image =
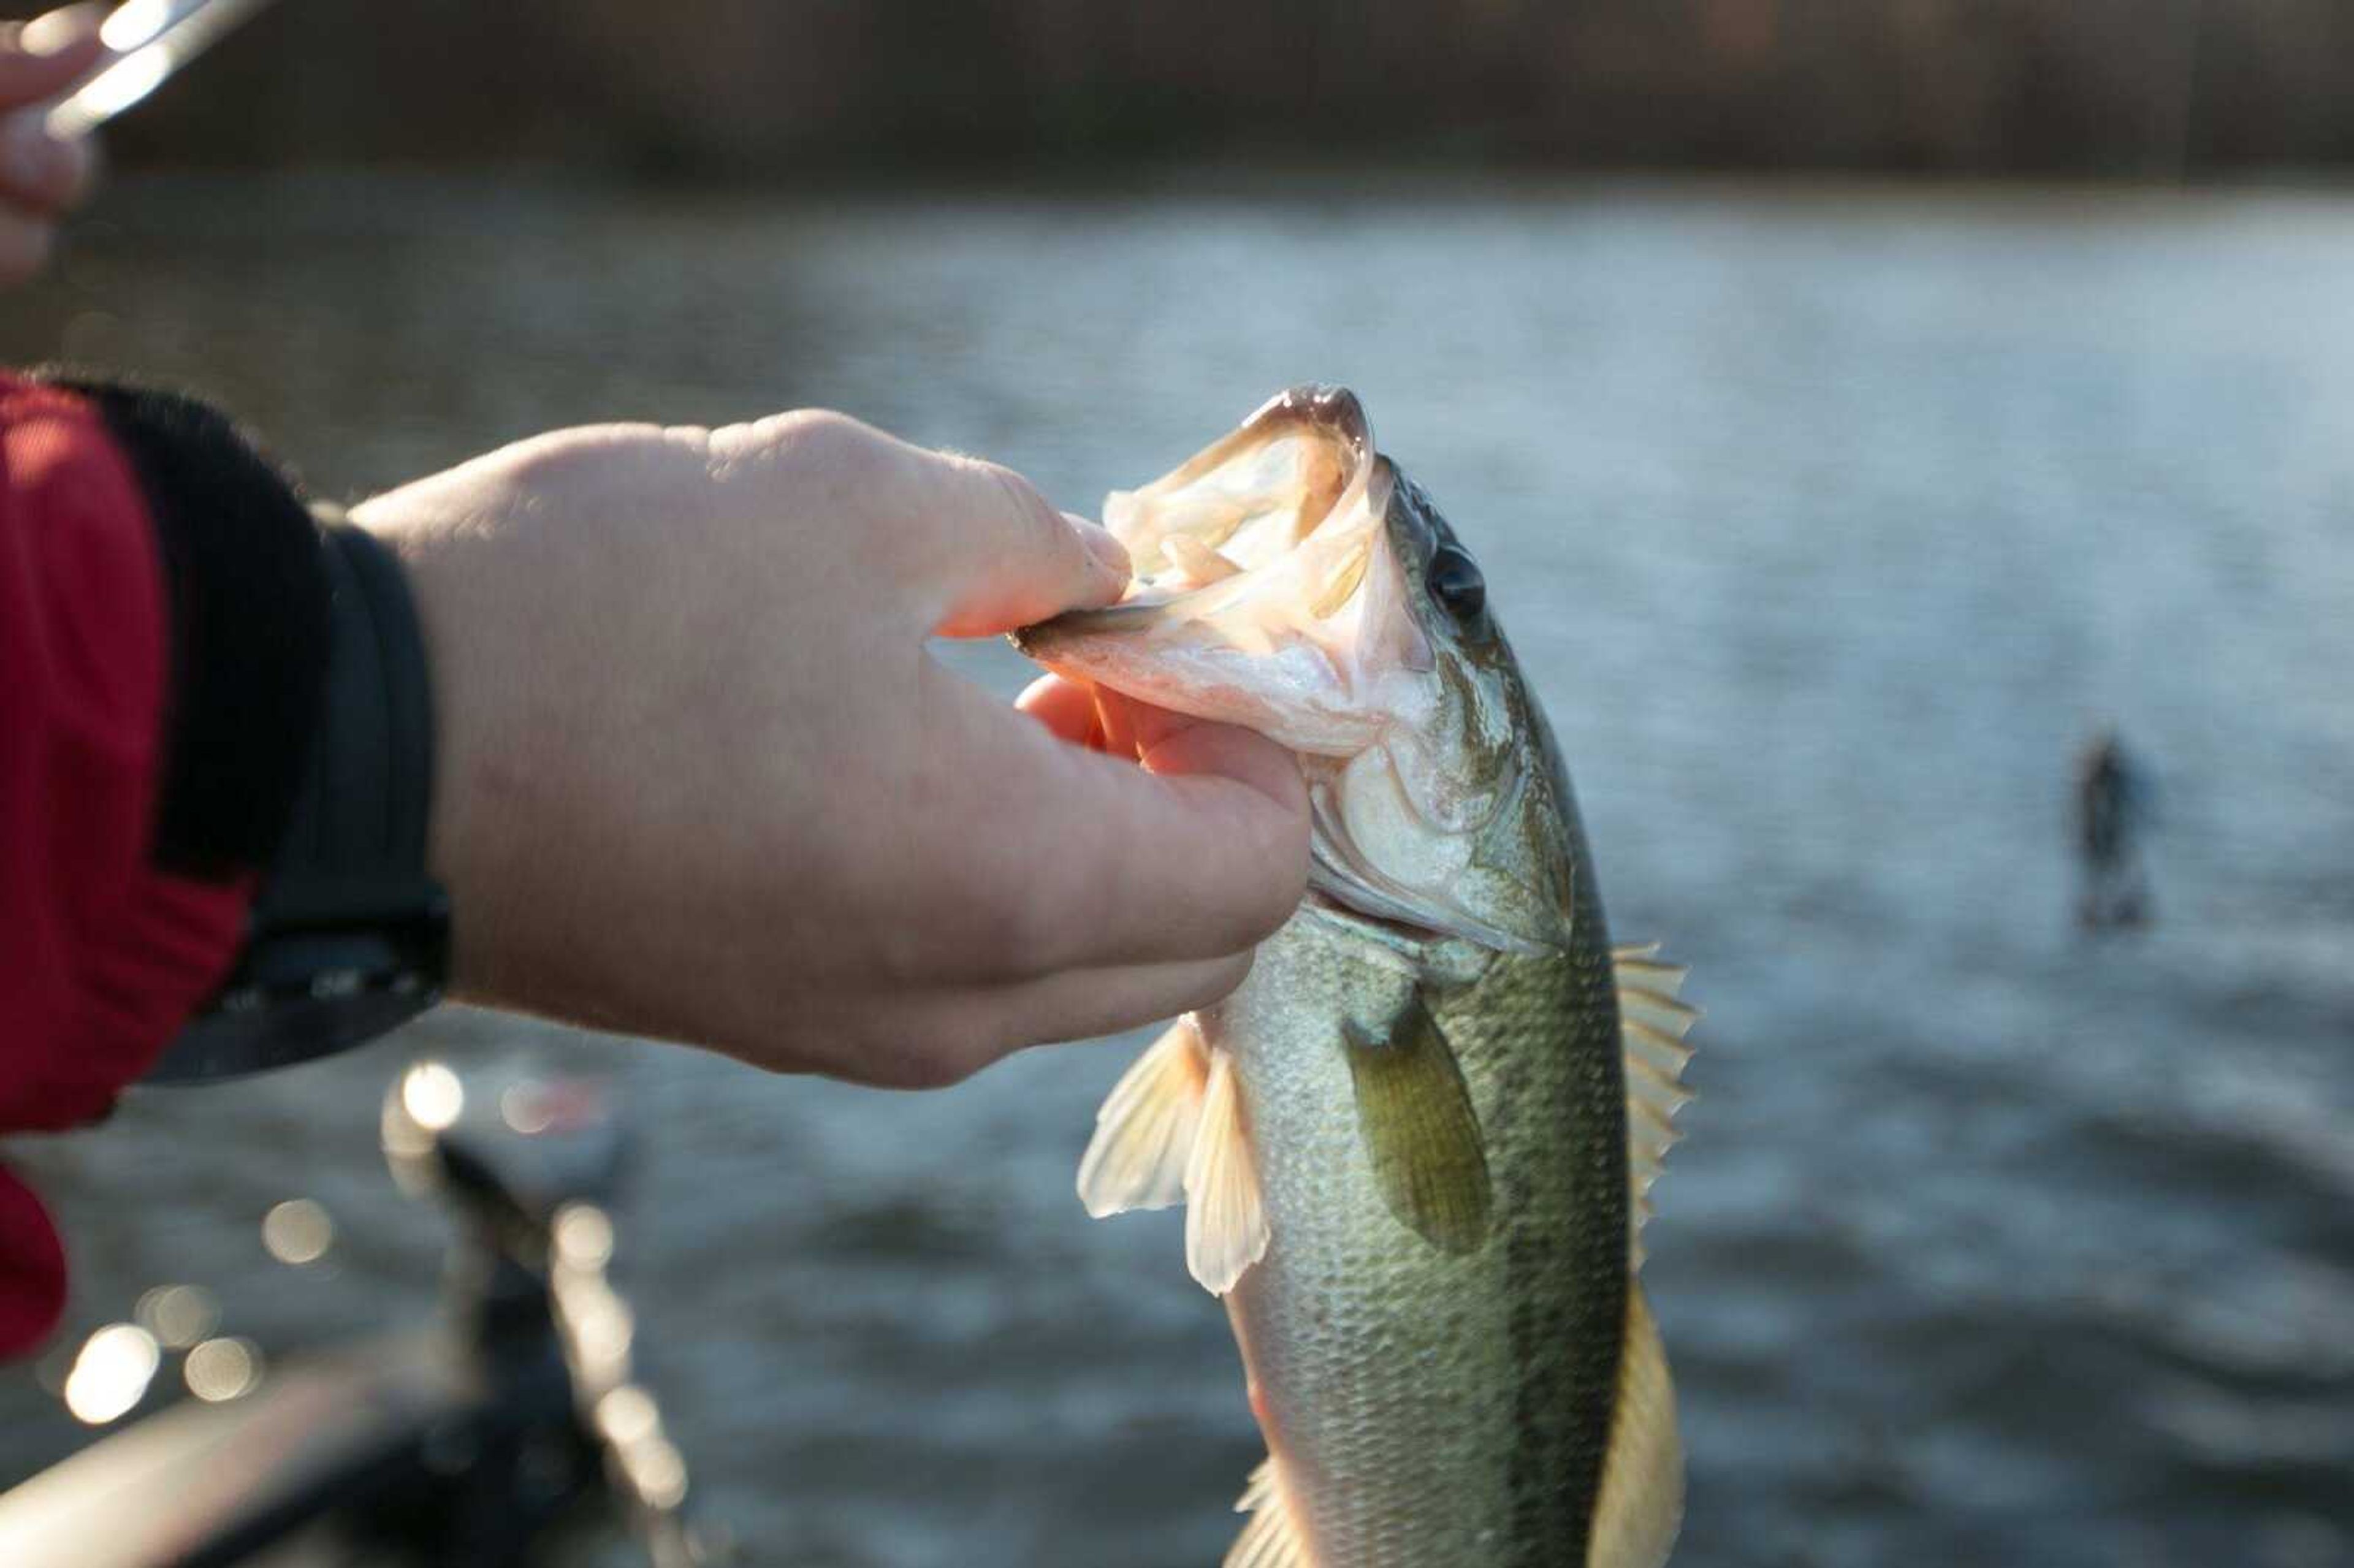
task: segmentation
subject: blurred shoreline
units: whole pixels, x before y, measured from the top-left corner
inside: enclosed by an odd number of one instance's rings
[[[2049,220],[2073,207],[2115,210],[2142,203],[2168,210],[2275,199],[2330,206],[2354,196],[2354,168],[2234,169],[2191,180],[1789,169],[1465,167],[1404,160],[1175,158],[1120,165],[1070,164],[1013,169],[839,167],[788,176],[709,171],[679,177],[522,156],[465,164],[398,160],[323,163],[277,167],[166,164],[111,169],[90,206],[68,226],[140,228],[146,221],[175,230],[204,219],[203,203],[224,196],[249,221],[260,206],[292,232],[345,213],[337,197],[366,205],[417,196],[496,201],[508,212],[609,198],[661,206],[825,203],[855,207],[994,201],[1143,205],[1172,200],[1278,206],[1320,202],[1487,207],[1499,201],[1710,204],[1836,207],[1890,202],[2020,208]]]
[[[401,8],[398,27],[358,0],[305,0],[278,6],[119,128],[124,163],[270,166],[395,158],[462,164],[526,155],[672,178],[1056,167],[1133,168],[1164,157],[1285,162],[1300,155],[1402,158],[1460,168],[1803,170],[2182,180],[2240,169],[2354,167],[2354,6],[2338,0],[2274,0],[2260,7],[2197,0],[1900,0],[1863,6],[1848,0],[1479,0],[1360,6],[1320,0],[1249,6],[1201,0],[1101,6],[1080,0],[992,0],[950,8],[890,0],[858,5],[529,0],[496,6],[425,0]]]

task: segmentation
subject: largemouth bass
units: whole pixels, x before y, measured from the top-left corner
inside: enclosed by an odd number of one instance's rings
[[[1566,770],[1490,608],[1479,569],[1426,494],[1376,450],[1361,405],[1346,390],[1303,387],[1276,397],[1233,433],[1151,485],[1108,502],[1105,520],[1131,552],[1139,579],[1121,604],[1025,629],[1016,643],[1048,668],[1182,713],[1252,726],[1299,755],[1315,821],[1310,894],[1225,1002],[1180,1020],[1126,1075],[1104,1105],[1077,1184],[1093,1214],[1187,1202],[1187,1266],[1227,1306],[1269,1456],[1236,1506],[1249,1514],[1228,1568],[1656,1568],[1670,1552],[1681,1513],[1682,1468],[1668,1367],[1636,1276],[1648,1191],[1674,1132],[1691,1011],[1675,998],[1681,973],[1642,949],[1613,949]]]

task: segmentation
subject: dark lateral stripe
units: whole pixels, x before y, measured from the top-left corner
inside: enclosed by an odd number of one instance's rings
[[[1545,1138],[1556,1140],[1573,1207],[1561,1234],[1539,1234],[1532,1226],[1515,1226],[1507,1258],[1514,1355],[1522,1374],[1515,1392],[1515,1439],[1508,1478],[1511,1501],[1510,1563],[1516,1568],[1580,1568],[1585,1563],[1601,1492],[1625,1340],[1628,1222],[1626,1170],[1626,1100],[1616,993],[1602,910],[1580,855],[1575,878],[1575,928],[1583,934],[1569,952],[1547,965],[1554,994],[1539,1012],[1559,1020],[1556,1066],[1509,1096],[1521,1118],[1541,1119]],[[1499,1170],[1525,1184],[1529,1171]],[[1506,1212],[1526,1201],[1515,1193]]]

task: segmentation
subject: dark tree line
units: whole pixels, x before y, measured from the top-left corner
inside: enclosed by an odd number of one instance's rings
[[[120,131],[128,157],[215,162],[548,157],[744,174],[818,173],[848,167],[1242,155],[1407,158],[1575,166],[1851,169],[2156,175],[2354,162],[2354,0],[419,0],[389,8],[358,0],[288,0]]]

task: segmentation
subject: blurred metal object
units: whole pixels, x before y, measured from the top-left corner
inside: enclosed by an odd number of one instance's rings
[[[260,1346],[217,1333],[217,1303],[188,1286],[162,1287],[142,1301],[139,1322],[106,1325],[83,1343],[61,1393],[71,1414],[94,1426],[127,1416],[146,1400],[169,1348],[188,1345],[182,1374],[194,1399],[146,1418],[0,1494],[0,1563],[13,1568],[334,1568],[398,1563],[440,1568],[546,1568],[578,1561],[579,1530],[603,1518],[627,1528],[651,1568],[714,1568],[725,1552],[688,1521],[688,1469],[638,1364],[642,1328],[609,1277],[631,1141],[619,1098],[599,1081],[538,1070],[524,1060],[460,1071],[429,1058],[414,1063],[390,1088],[379,1120],[387,1159],[405,1191],[434,1200],[456,1223],[440,1330],[412,1338],[314,1351],[267,1368]],[[298,1262],[326,1219],[315,1203],[298,1199],[273,1211]]]
[[[231,31],[272,4],[275,0],[127,0],[108,16],[100,31],[112,57],[46,113],[45,127],[52,137],[63,140],[84,135],[144,100],[166,79]]]

